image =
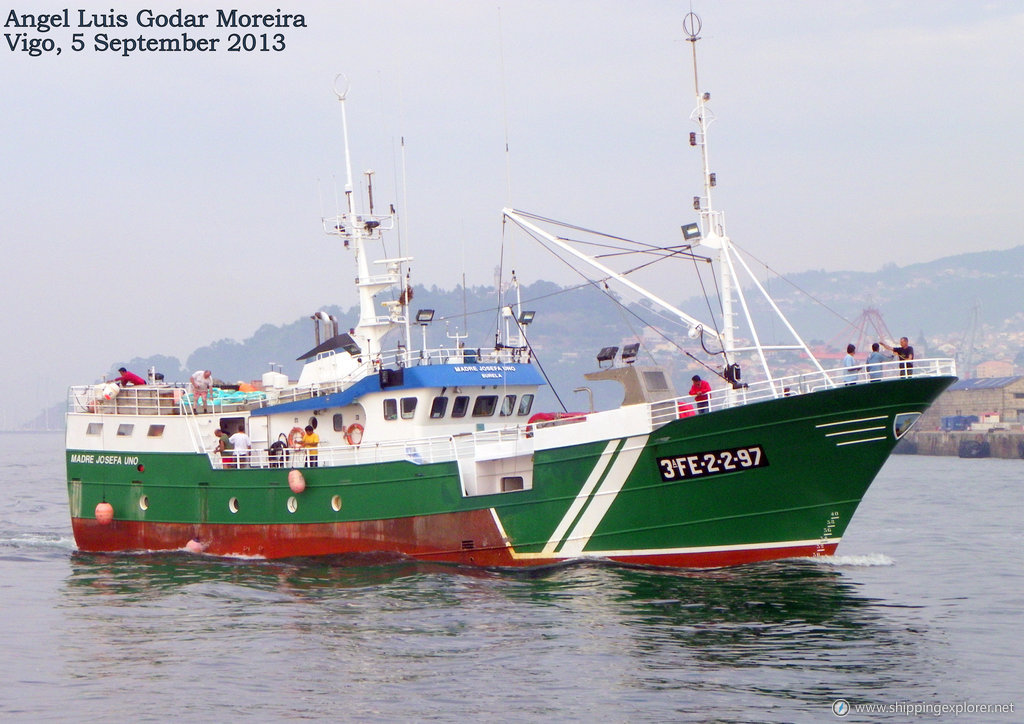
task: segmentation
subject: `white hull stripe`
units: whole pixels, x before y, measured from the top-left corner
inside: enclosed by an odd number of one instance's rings
[[[721,552],[806,547],[817,547],[823,545],[839,544],[841,538],[821,539],[728,545],[657,549],[631,549],[596,551],[588,551],[584,553],[567,554],[565,550],[553,556],[564,559],[575,558],[597,558],[630,557],[673,555],[695,555]],[[518,553],[510,549],[513,558],[523,560],[552,558],[551,554],[541,553]]]
[[[883,420],[887,419],[887,416],[883,415],[881,416],[877,416],[866,418],[853,419],[815,425],[816,428],[823,428],[851,424],[867,422],[874,422],[878,420]]]
[[[827,433],[824,437],[832,437],[844,435],[850,435],[865,432],[876,432],[885,430],[885,426],[873,426],[875,427],[858,428],[837,432]]]
[[[880,437],[875,437],[856,440],[847,441],[843,442],[837,442],[836,447],[843,446],[864,443],[878,441],[884,441],[887,439],[884,435]]]
[[[614,456],[615,452],[621,441],[613,440],[608,443],[598,459],[597,463],[542,551],[543,554],[550,555],[554,553],[558,544],[565,535],[572,523],[577,517],[589,498],[593,490],[601,479]]]
[[[632,471],[647,442],[648,435],[627,438],[619,454],[614,460],[596,492],[590,497],[582,514],[571,530],[559,553],[564,556],[576,556],[580,555],[608,511],[615,501],[625,482]]]

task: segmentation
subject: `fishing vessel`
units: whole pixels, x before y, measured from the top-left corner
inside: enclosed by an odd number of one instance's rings
[[[361,317],[348,333],[328,314],[314,314],[315,336],[297,381],[273,370],[262,375],[249,390],[218,390],[200,403],[189,387],[155,380],[142,386],[86,385],[70,388],[67,418],[67,480],[73,531],[79,550],[97,552],[188,550],[212,555],[274,558],[374,552],[479,566],[538,566],[589,558],[672,567],[712,567],[833,553],[866,491],[896,443],[956,376],[952,359],[884,363],[872,370],[826,369],[816,359],[753,274],[725,230],[724,215],[711,203],[716,180],[708,161],[709,98],[696,81],[699,20],[691,13],[684,24],[693,54],[696,106],[690,143],[700,154],[703,190],[694,200],[695,223],[684,223],[682,243],[663,247],[599,235],[603,250],[617,243],[616,251],[594,256],[576,237],[590,232],[521,210],[504,208],[505,227],[592,271],[596,280],[643,299],[682,331],[674,345],[700,353],[721,379],[703,400],[677,391],[666,369],[643,361],[639,342],[599,350],[587,380],[620,383],[622,403],[602,410],[544,412],[536,403],[547,382],[526,332],[532,316],[509,289],[498,307],[501,328],[487,347],[467,347],[464,340],[429,348],[426,334],[433,311],[412,309],[407,256],[380,258],[383,239],[396,229],[395,213],[364,212],[353,182],[346,115],[347,81],[337,81],[348,179],[342,208],[322,225],[354,259]],[[664,263],[703,261],[716,272],[721,322],[691,316],[638,282],[636,274],[611,265],[628,251]],[[769,344],[757,331],[754,300],[776,318],[792,340]],[[252,450],[220,450],[217,431],[246,434]],[[315,429],[320,444],[302,446],[305,429]],[[788,359],[789,371],[780,374],[777,359]]]

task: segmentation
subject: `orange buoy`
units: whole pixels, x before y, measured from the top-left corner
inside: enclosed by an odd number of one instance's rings
[[[185,551],[192,553],[202,553],[205,547],[198,539],[193,538],[189,540],[185,547]]]
[[[112,522],[114,515],[114,511],[112,505],[104,501],[98,504],[95,509],[95,517],[98,523],[102,525],[107,525]]]
[[[297,494],[303,492],[305,489],[306,485],[303,474],[298,469],[291,469],[288,475],[288,479],[289,487],[292,492]]]

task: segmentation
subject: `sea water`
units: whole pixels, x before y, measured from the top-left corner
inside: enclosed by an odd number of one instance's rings
[[[224,560],[182,553],[108,556],[76,553],[68,521],[62,436],[53,434],[0,434],[0,599],[0,719],[7,721],[233,721],[237,720],[446,721],[1016,721],[1022,719],[1024,573],[1020,513],[1024,508],[1024,461],[894,456],[878,476],[833,559],[795,560],[708,571],[670,571],[585,563],[528,571],[490,571],[362,556],[292,562]]]

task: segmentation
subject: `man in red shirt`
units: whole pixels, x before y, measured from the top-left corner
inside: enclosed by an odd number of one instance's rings
[[[692,385],[689,394],[694,396],[697,407],[698,414],[708,413],[709,409],[709,394],[711,391],[711,385],[697,374],[692,377]]]
[[[113,381],[120,386],[139,386],[146,385],[146,380],[136,374],[128,371],[123,367],[119,368],[120,376]]]

